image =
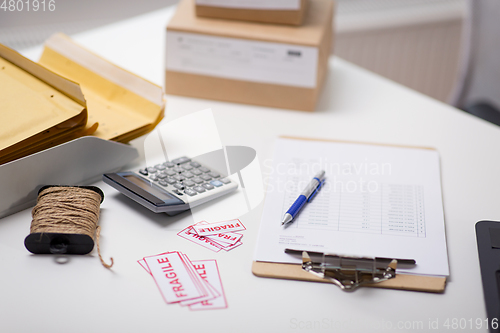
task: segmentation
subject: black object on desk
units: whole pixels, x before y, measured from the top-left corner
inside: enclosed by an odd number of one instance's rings
[[[486,306],[488,321],[488,327],[490,332],[500,332],[500,325],[499,321],[500,317],[500,222],[490,221],[480,221],[476,223],[476,232],[478,251],[482,280],[484,296]]]

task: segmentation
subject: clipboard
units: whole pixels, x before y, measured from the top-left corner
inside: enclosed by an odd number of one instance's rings
[[[366,285],[363,287],[370,287],[392,289],[440,293],[444,292],[447,278],[445,277],[436,277],[419,275],[397,274],[395,278],[381,282]],[[315,282],[328,283],[332,284],[334,283],[326,279],[315,276],[303,270],[300,264],[292,264],[276,263],[253,261],[252,268],[252,273],[259,277],[284,279]]]
[[[395,277],[381,282],[366,284],[362,286],[366,287],[370,287],[391,289],[416,291],[438,293],[443,293],[446,287],[447,277],[405,274],[401,274],[396,272]],[[314,282],[329,283],[333,284],[334,282],[324,278],[319,277],[308,272],[299,264],[279,263],[259,261],[253,261],[252,266],[252,273],[259,277],[283,279]],[[316,141],[359,144],[408,148],[436,150],[434,148],[397,145],[381,144],[360,142],[307,138],[282,136],[279,138],[312,141]]]

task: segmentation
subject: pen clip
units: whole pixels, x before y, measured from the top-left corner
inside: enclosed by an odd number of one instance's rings
[[[309,197],[307,200],[308,204],[309,203],[320,189],[325,181],[325,179],[323,179],[318,185],[315,190]]]

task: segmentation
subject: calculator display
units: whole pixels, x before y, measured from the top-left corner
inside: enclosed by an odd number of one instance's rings
[[[162,200],[166,201],[171,199],[175,199],[175,197],[171,195],[170,195],[166,192],[160,190],[151,185],[150,183],[132,174],[127,174],[129,175],[123,175],[124,178],[145,190],[151,194]]]

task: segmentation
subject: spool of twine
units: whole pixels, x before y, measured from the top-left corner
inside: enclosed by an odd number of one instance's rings
[[[32,221],[30,229],[30,233],[50,233],[73,234],[82,234],[91,237],[97,244],[98,255],[101,262],[104,267],[109,268],[113,267],[113,258],[110,258],[110,264],[105,263],[101,255],[99,242],[100,234],[100,227],[98,224],[100,209],[101,196],[96,192],[90,189],[75,187],[48,187],[40,192],[38,197],[36,206],[32,209]]]

